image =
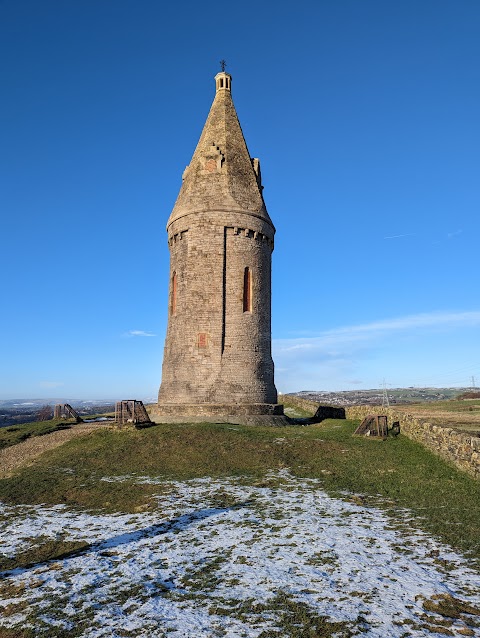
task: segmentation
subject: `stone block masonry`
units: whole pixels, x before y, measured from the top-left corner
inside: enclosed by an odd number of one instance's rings
[[[160,404],[229,404],[237,403],[260,404],[276,404],[277,397],[273,381],[273,363],[271,355],[271,318],[269,301],[271,293],[271,258],[273,234],[266,223],[238,213],[233,215],[212,211],[208,213],[199,213],[174,223],[171,232],[174,238],[170,243],[171,258],[169,320],[165,345],[162,383],[159,399]],[[251,274],[251,307],[244,309],[245,268]],[[183,230],[175,228],[180,223]]]

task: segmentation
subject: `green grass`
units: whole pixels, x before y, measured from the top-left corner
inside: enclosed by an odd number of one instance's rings
[[[315,410],[311,411],[306,410],[298,405],[292,406],[294,405],[284,405],[284,411],[287,416],[291,418],[307,418],[312,417]]]
[[[327,492],[336,495],[346,491],[360,496],[359,502],[391,508],[409,508],[418,516],[422,527],[454,547],[480,559],[480,513],[477,481],[447,464],[418,444],[403,436],[382,441],[352,436],[357,422],[342,420],[328,420],[317,425],[305,427],[248,427],[212,424],[159,425],[147,429],[122,431],[102,430],[70,441],[60,447],[45,453],[30,467],[21,469],[12,477],[0,480],[0,500],[13,504],[29,503],[64,504],[75,507],[130,512],[146,510],[153,502],[152,497],[162,491],[162,485],[137,485],[134,478],[119,482],[100,481],[100,477],[129,475],[160,476],[167,480],[182,480],[199,477],[244,476],[245,480],[268,483],[276,480],[264,478],[267,471],[287,467],[295,476],[319,478]]]
[[[480,413],[480,399],[469,399],[467,400],[453,400],[433,402],[418,404],[413,404],[413,405],[427,409],[432,412],[445,411],[455,413],[459,413],[472,412],[477,414]]]
[[[68,541],[62,538],[52,539],[48,537],[37,537],[33,546],[24,551],[19,553],[14,557],[7,557],[0,554],[0,571],[9,570],[19,568],[28,568],[50,560],[59,560],[76,555],[80,551],[84,550],[89,547],[89,544],[82,541]]]
[[[14,445],[31,437],[40,436],[51,433],[58,430],[71,427],[75,422],[71,420],[59,419],[53,420],[41,421],[9,426],[0,428],[0,449]]]

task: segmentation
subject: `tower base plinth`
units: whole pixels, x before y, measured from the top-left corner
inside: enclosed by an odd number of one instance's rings
[[[227,423],[247,425],[276,425],[280,426],[289,425],[289,419],[283,414],[283,404],[203,404],[158,404],[151,407],[150,412],[150,419],[157,423],[213,422],[218,423]]]

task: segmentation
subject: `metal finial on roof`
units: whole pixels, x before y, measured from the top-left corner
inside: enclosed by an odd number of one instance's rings
[[[225,72],[226,62],[223,58],[220,62],[221,70],[223,72]]]

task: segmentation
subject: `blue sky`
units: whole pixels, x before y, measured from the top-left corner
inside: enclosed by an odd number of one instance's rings
[[[480,336],[479,261],[480,239],[480,3],[476,0],[374,0],[198,2],[167,3],[149,0],[0,0],[0,55],[2,94],[0,105],[0,198],[1,228],[0,398],[31,397],[113,398],[154,397],[159,387],[167,311],[168,255],[165,226],[213,98],[218,61],[225,58],[233,78],[233,97],[251,154],[261,159],[265,201],[277,229],[273,266],[272,334],[277,386],[281,391],[370,388],[385,382],[394,386],[429,385],[470,386],[472,374],[480,386]]]

